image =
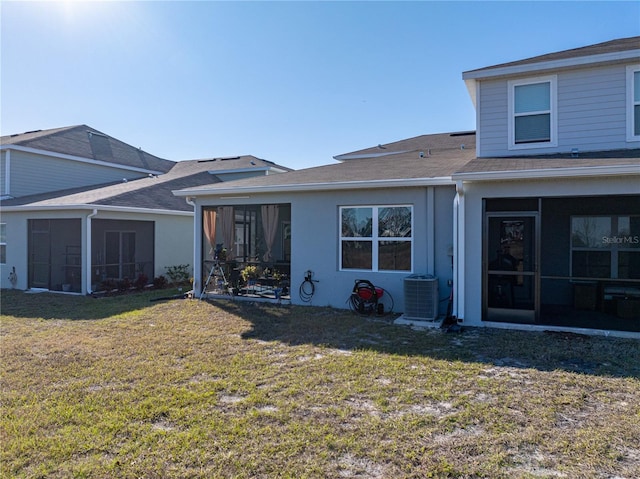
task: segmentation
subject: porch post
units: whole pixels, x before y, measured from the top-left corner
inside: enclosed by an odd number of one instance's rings
[[[94,208],[92,212],[86,216],[86,230],[85,239],[86,243],[84,248],[85,254],[83,273],[85,280],[85,285],[82,292],[84,294],[90,294],[93,292],[91,279],[92,275],[92,218],[98,214],[98,210]]]
[[[193,250],[194,254],[193,259],[193,269],[194,273],[193,280],[193,298],[199,298],[203,286],[202,281],[202,257],[203,259],[202,251],[203,219],[202,206],[194,202],[195,198],[187,197],[186,200],[189,205],[193,206],[194,210],[194,225]]]

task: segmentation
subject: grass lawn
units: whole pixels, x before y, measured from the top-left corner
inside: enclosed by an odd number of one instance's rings
[[[333,309],[190,300],[150,301],[151,297],[174,293],[162,291],[101,298],[2,291],[0,372],[1,402],[0,437],[2,477],[179,478],[289,478],[558,477],[640,477],[640,342],[634,340],[498,330],[466,329],[461,334],[446,334],[439,330],[419,332],[390,324],[389,318],[364,318]]]

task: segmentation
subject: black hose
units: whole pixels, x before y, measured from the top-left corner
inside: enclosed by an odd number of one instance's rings
[[[301,301],[306,302],[310,302],[315,294],[315,283],[319,281],[312,279],[313,274],[310,270],[305,273],[305,277],[299,289],[299,294]]]

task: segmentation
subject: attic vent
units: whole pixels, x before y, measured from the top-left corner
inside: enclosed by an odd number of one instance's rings
[[[232,157],[228,157],[216,158],[221,161],[235,160],[240,159],[240,156],[236,156]]]

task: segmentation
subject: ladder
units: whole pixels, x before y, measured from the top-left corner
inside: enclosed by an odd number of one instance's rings
[[[212,262],[213,263],[211,267],[206,281],[203,287],[201,292],[200,299],[203,299],[212,280],[215,280],[215,284],[218,285],[221,281],[224,286],[224,294],[228,294],[228,291],[226,287],[227,283],[224,271],[218,260]]]

